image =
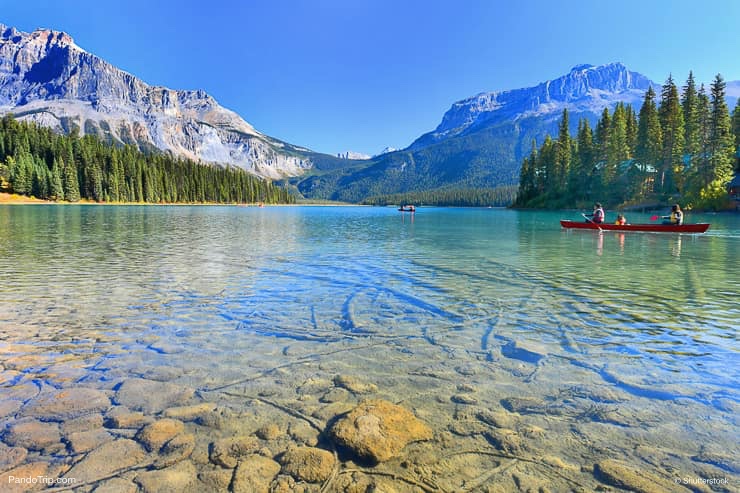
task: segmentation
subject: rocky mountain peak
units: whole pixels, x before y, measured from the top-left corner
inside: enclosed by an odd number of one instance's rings
[[[160,86],[152,86],[77,46],[72,37],[63,32],[46,29],[25,33],[0,24],[0,114],[12,112],[20,119],[32,121],[64,133],[94,134],[112,143],[133,145],[142,150],[159,149],[187,159],[241,167],[260,176],[278,178],[302,174],[312,163],[305,155],[306,151],[261,134],[235,113],[221,106],[203,90],[176,90]]]
[[[648,87],[654,84],[646,77],[636,72],[629,71],[622,63],[617,62],[598,66],[583,64],[573,67],[569,73],[555,79],[546,81],[532,87],[496,92],[484,92],[457,102],[445,113],[440,124],[434,131],[419,138],[411,147],[419,148],[439,140],[500,122],[534,116],[559,115],[566,106],[576,112],[597,113],[607,106],[612,106],[619,101],[637,104],[642,98]]]

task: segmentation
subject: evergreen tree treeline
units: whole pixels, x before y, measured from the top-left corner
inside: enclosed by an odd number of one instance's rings
[[[491,188],[462,188],[442,189],[392,194],[372,197],[365,199],[362,203],[368,205],[402,205],[407,204],[437,206],[482,207],[494,206],[502,207],[511,205],[516,197],[517,189],[516,185],[510,185]]]
[[[24,195],[31,195],[37,198],[75,202],[82,198],[100,202],[195,203],[291,203],[296,200],[283,188],[249,174],[241,169],[212,166],[176,158],[162,153],[144,154],[130,146],[116,147],[105,144],[93,136],[58,135],[48,128],[17,121],[9,114],[0,119],[0,188]]]
[[[519,187],[515,205],[522,207],[583,207],[597,201],[613,206],[651,202],[681,202],[686,208],[721,209],[728,205],[727,187],[735,171],[740,173],[740,100],[731,117],[725,99],[725,83],[720,74],[715,77],[708,94],[703,85],[698,88],[691,72],[685,85],[679,90],[671,75],[661,88],[659,104],[652,86],[647,90],[638,116],[630,105],[618,103],[612,112],[605,108],[593,131],[586,117],[580,120],[575,138],[569,134],[569,114],[566,108],[563,112],[556,141],[547,136],[539,149],[533,141],[531,154],[522,161]]]

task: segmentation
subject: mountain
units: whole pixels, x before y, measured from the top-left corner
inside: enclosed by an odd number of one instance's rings
[[[26,33],[0,24],[0,114],[11,112],[19,119],[30,121],[67,133],[93,134],[111,143],[129,144],[145,151],[157,149],[191,160],[241,167],[259,176],[273,178],[302,175],[314,165],[317,155],[308,149],[294,146],[260,133],[234,112],[222,107],[203,90],[185,91],[150,85],[77,46],[67,33],[44,29]]]
[[[579,118],[586,117],[594,126],[605,106],[611,109],[619,102],[630,103],[638,112],[645,92],[651,85],[659,89],[659,85],[640,74],[629,70],[621,62],[599,66],[579,65],[563,76],[531,87],[506,91],[482,93],[454,103],[435,130],[421,136],[405,149],[376,156],[364,166],[349,170],[345,169],[292,180],[303,195],[310,195],[318,190],[328,194],[324,198],[352,201],[375,195],[448,188],[489,187],[517,183],[521,160],[531,149],[533,139],[540,145],[547,134],[557,135],[557,126],[565,107],[570,111],[571,131],[575,132]]]

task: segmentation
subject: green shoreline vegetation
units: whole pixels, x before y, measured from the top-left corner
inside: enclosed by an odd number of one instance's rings
[[[513,206],[523,208],[584,208],[598,201],[612,208],[624,209],[680,202],[684,209],[717,210],[733,209],[727,188],[734,174],[740,172],[740,99],[731,117],[725,99],[725,82],[719,74],[715,77],[708,96],[703,85],[698,89],[691,71],[680,95],[671,75],[661,88],[660,103],[656,105],[656,95],[652,88],[648,89],[638,116],[630,105],[618,104],[612,113],[605,108],[594,131],[584,117],[579,121],[575,138],[571,136],[568,110],[563,111],[556,140],[548,136],[538,149],[533,141],[531,154],[522,161],[518,194]]]
[[[0,191],[52,201],[78,202],[171,204],[294,203],[296,198],[285,189],[237,168],[208,165],[173,157],[164,153],[145,154],[130,146],[119,147],[107,144],[92,136],[58,135],[50,129],[15,120],[11,114],[0,119]]]

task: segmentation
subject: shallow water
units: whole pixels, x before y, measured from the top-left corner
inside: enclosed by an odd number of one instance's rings
[[[563,231],[556,220],[578,214],[480,209],[421,208],[414,216],[388,208],[342,207],[270,207],[0,206],[0,421],[7,432],[37,396],[54,389],[85,387],[106,391],[114,408],[123,406],[117,396],[122,383],[133,378],[171,382],[196,391],[185,404],[207,401],[218,405],[228,423],[213,427],[202,421],[186,424],[197,440],[192,460],[201,476],[192,491],[218,487],[204,479],[210,442],[225,436],[250,433],[269,421],[288,431],[300,420],[320,429],[365,398],[383,398],[407,407],[434,429],[435,439],[408,445],[405,456],[371,468],[343,457],[343,466],[397,491],[549,491],[591,490],[610,481],[594,471],[594,465],[612,459],[647,476],[668,491],[705,490],[734,491],[739,478],[740,359],[738,355],[740,216],[690,214],[686,221],[713,223],[705,235]],[[62,448],[29,447],[25,464],[39,459],[54,465],[59,476],[80,458],[62,432]],[[277,456],[293,442],[310,443],[295,432],[266,445]],[[336,375],[350,376],[370,385],[370,390],[338,389]],[[628,214],[630,222],[649,222],[649,215]],[[134,469],[118,475],[140,485]],[[158,417],[167,405],[144,411]],[[89,482],[80,492],[103,483]]]

